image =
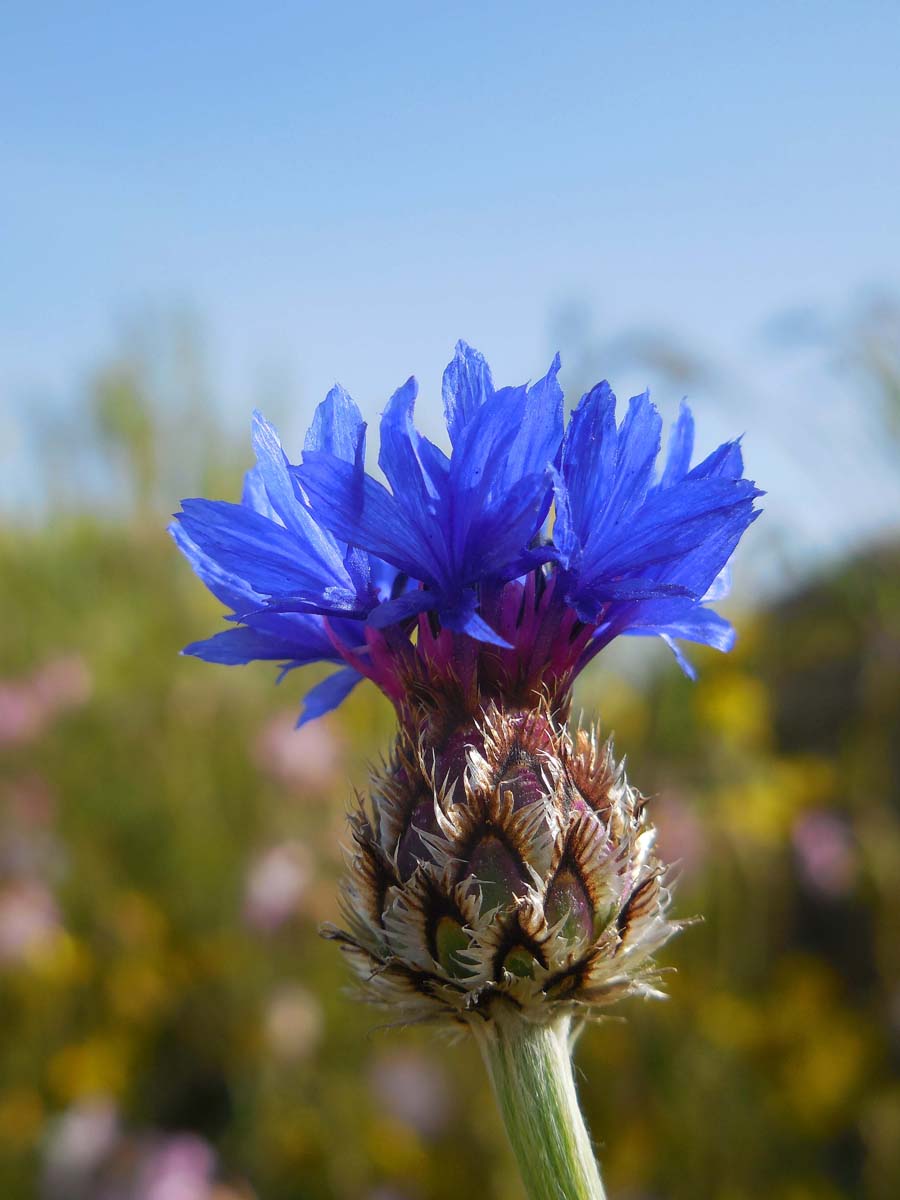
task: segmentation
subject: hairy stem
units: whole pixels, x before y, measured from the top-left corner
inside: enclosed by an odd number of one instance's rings
[[[577,1101],[569,1044],[569,1018],[545,1025],[528,1023],[512,1010],[498,1009],[495,1017],[474,1029],[530,1200],[606,1200],[588,1133]]]

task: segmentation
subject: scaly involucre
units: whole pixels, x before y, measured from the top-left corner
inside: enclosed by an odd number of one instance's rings
[[[362,806],[352,819],[354,845],[344,895],[345,930],[327,928],[326,934],[341,942],[357,971],[367,1000],[390,1008],[399,1021],[440,1020],[462,1023],[489,1017],[497,1000],[510,1003],[530,1021],[547,1021],[566,1013],[585,1017],[627,993],[657,994],[648,958],[677,928],[665,916],[667,897],[662,871],[653,854],[653,830],[644,819],[644,800],[628,784],[608,745],[583,730],[573,737],[545,711],[502,711],[492,703],[480,719],[457,731],[454,741],[466,740],[465,768],[439,762],[432,747],[401,740],[389,769],[374,781],[370,808]]]

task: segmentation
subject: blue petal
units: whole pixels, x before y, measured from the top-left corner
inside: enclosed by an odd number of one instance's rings
[[[183,654],[200,658],[209,662],[230,665],[241,665],[257,660],[281,660],[290,659],[299,665],[338,657],[327,638],[313,636],[306,645],[300,636],[280,637],[245,626],[224,630],[207,639],[192,643],[184,648]]]
[[[692,681],[696,681],[697,677],[697,672],[693,665],[674,640],[668,634],[660,634],[661,639],[664,641],[671,651],[683,673]]]
[[[311,689],[304,698],[304,705],[297,723],[298,728],[336,708],[361,680],[363,676],[353,668],[346,667],[329,676]]]
[[[449,628],[459,632],[463,632],[478,641],[496,645],[502,648],[511,649],[511,645],[504,639],[475,611],[462,614],[441,614],[442,623]]]
[[[736,639],[734,629],[730,622],[712,609],[699,605],[682,617],[671,622],[659,632],[668,636],[707,645],[723,652],[729,652],[733,647]]]
[[[308,657],[309,662],[321,658],[329,659],[337,656],[322,617],[308,612],[274,612],[266,608],[239,616],[241,623],[270,636],[291,644],[298,657]],[[360,619],[337,616],[329,616],[329,627],[340,635],[342,640],[349,643],[361,640],[363,625]]]
[[[607,580],[601,579],[591,586],[588,593],[595,602],[682,598],[687,597],[695,602],[701,598],[682,585],[648,578],[637,577],[623,580]]]
[[[584,396],[570,418],[564,441],[561,476],[557,480],[557,517],[554,529],[554,540],[567,564],[575,558],[586,543],[592,527],[606,507],[612,489],[615,473],[618,437],[615,421],[615,397],[606,381],[602,381]]]
[[[702,598],[707,596],[729,561],[743,535],[752,523],[761,515],[761,511],[752,509],[752,500],[748,499],[719,514],[717,519],[711,520],[705,535],[694,548],[685,553],[682,558],[659,569],[667,579],[684,584],[692,592]]]
[[[410,618],[435,607],[437,603],[437,598],[434,593],[424,589],[419,589],[402,594],[394,599],[388,600],[374,608],[369,615],[368,624],[375,628],[383,628]]]
[[[419,523],[426,525],[434,522],[439,479],[434,480],[424,468],[418,453],[418,447],[421,439],[413,424],[413,410],[418,388],[416,380],[412,377],[394,393],[384,412],[380,426],[381,440],[379,463],[398,501],[409,509],[411,517]]]
[[[617,434],[615,474],[604,500],[602,512],[596,514],[585,540],[585,553],[590,554],[618,534],[628,536],[628,522],[643,504],[648,490],[660,444],[661,417],[650,401],[648,392],[629,400],[629,408]]]
[[[501,503],[510,483],[506,470],[506,463],[516,431],[522,426],[527,396],[526,388],[498,390],[479,410],[462,432],[451,459],[449,484],[452,506],[448,519],[448,532],[450,544],[449,565],[451,571],[458,575],[460,566],[465,559],[470,530],[482,517],[485,511]]]
[[[593,546],[591,540],[585,554],[585,570],[594,573],[618,574],[636,570],[645,571],[648,566],[678,558],[706,542],[734,520],[744,529],[756,491],[750,482],[719,479],[689,479],[677,485],[654,494],[626,526],[619,527],[603,545]]]
[[[473,418],[478,410],[495,392],[489,368],[483,356],[461,340],[457,344],[453,359],[444,371],[442,389],[446,424],[451,441],[455,447],[464,428]]]
[[[678,418],[669,435],[666,465],[657,488],[666,488],[683,479],[688,473],[693,452],[695,427],[693,416],[687,403],[683,400],[681,404]]]
[[[546,376],[528,389],[522,422],[514,434],[507,458],[502,484],[508,488],[525,476],[542,474],[556,463],[563,437],[563,392],[558,381],[560,359],[557,353]]]
[[[305,450],[324,450],[348,462],[362,464],[364,456],[366,425],[356,404],[340,385],[335,385],[316,409],[312,422],[306,436],[304,446]]]
[[[358,479],[353,467],[334,456],[320,451],[304,452],[303,466],[299,469],[300,481],[310,500],[314,516],[336,536],[344,541],[361,547],[415,578],[432,580],[440,573],[440,566],[431,548],[411,524],[403,508],[385,487],[368,476]]]
[[[244,623],[254,623],[261,615],[314,615],[355,619],[363,619],[372,606],[371,598],[361,598],[355,593],[342,588],[326,586],[314,592],[304,592],[283,596],[265,598],[260,606],[241,610],[238,615]]]
[[[732,650],[735,640],[735,632],[730,622],[709,608],[697,604],[684,607],[682,616],[672,620],[667,624],[637,625],[623,631],[630,636],[659,636],[670,648],[683,672],[692,680],[696,679],[696,670],[675,642],[679,639],[704,644],[723,652]]]
[[[255,465],[245,473],[241,501],[242,505],[279,524],[284,524],[276,512],[269,497],[262,472],[259,466]]]
[[[739,479],[743,474],[743,458],[739,439],[721,445],[704,460],[689,472],[689,478],[706,478],[717,477],[733,479]]]
[[[416,451],[426,477],[431,481],[437,492],[443,490],[450,468],[450,461],[441,449],[415,431]]]
[[[519,479],[493,508],[477,514],[469,531],[464,562],[464,575],[468,583],[491,577],[502,579],[512,578],[521,573],[520,566],[523,553],[541,526],[549,508],[551,496],[551,471]]]
[[[505,464],[516,436],[524,419],[528,390],[524,387],[504,388],[497,391],[478,409],[460,433],[451,460],[451,480],[458,490],[477,489],[480,494],[487,494],[493,479],[502,478],[502,468]]]
[[[300,551],[312,562],[320,564],[320,578],[339,584],[348,590],[355,590],[343,562],[343,556],[334,539],[315,522],[295,491],[295,485],[277,433],[257,410],[253,415],[252,438],[259,471],[273,508],[289,531],[298,539]]]
[[[332,586],[354,594],[339,558],[336,571],[332,573],[325,564],[307,555],[308,547],[299,545],[297,539],[286,529],[244,506],[222,501],[188,499],[183,502],[183,511],[175,515],[193,544],[225,573],[244,580],[255,592],[265,596],[285,594],[320,594],[324,587]]]
[[[721,514],[714,520],[707,537],[696,547],[674,561],[659,563],[650,569],[650,583],[660,587],[659,592],[644,599],[636,598],[633,603],[623,603],[605,619],[621,634],[631,625],[661,627],[680,618],[685,611],[683,598],[665,596],[664,586],[680,587],[696,598],[689,611],[705,612],[697,602],[702,599],[714,599],[721,590],[713,587],[745,530],[760,514],[751,510],[748,502],[734,507],[724,518]],[[584,620],[594,620],[599,609],[596,599],[604,597],[605,582],[601,579],[580,579],[570,590],[570,597]],[[590,610],[593,603],[593,616]]]
[[[682,602],[677,610],[670,609],[668,618],[657,622],[641,622],[626,630],[629,636],[663,636],[707,645],[724,652],[731,651],[735,641],[735,632],[730,622],[715,611],[701,604],[687,604]]]
[[[264,597],[253,589],[244,579],[233,572],[225,570],[220,564],[203,552],[189,536],[183,526],[176,519],[168,527],[169,533],[200,579],[217,598],[234,612],[255,607],[263,603]]]

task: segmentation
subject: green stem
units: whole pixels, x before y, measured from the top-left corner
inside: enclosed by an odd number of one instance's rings
[[[569,1018],[545,1025],[531,1024],[512,1011],[498,1009],[495,1016],[474,1029],[530,1200],[606,1200],[588,1133],[577,1101],[569,1044]]]

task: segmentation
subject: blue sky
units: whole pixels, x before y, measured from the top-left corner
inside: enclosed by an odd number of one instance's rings
[[[900,288],[900,11],[894,2],[798,3],[470,4],[5,4],[1,23],[0,388],[8,446],[16,446],[16,413],[37,394],[66,394],[114,345],[117,320],[142,305],[190,304],[205,319],[218,387],[231,420],[240,421],[274,370],[297,398],[297,425],[337,376],[374,416],[394,386],[414,370],[430,398],[458,335],[485,349],[501,381],[517,381],[547,368],[551,313],[574,299],[591,306],[600,328],[614,332],[637,326],[665,329],[732,362],[754,384],[731,397],[726,420],[748,430],[751,464],[770,491],[779,484],[786,522],[814,538],[822,516],[808,514],[816,493],[788,487],[795,460],[812,483],[819,467],[859,474],[859,487],[891,488],[889,473],[873,475],[853,434],[854,405],[776,363],[760,364],[753,336],[772,314],[799,303],[839,309],[866,285]],[[863,492],[859,505],[834,516],[850,536],[900,495]],[[817,451],[801,445],[810,422],[819,422]]]

